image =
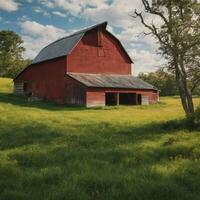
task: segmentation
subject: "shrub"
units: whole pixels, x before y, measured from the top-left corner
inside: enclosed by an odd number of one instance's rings
[[[183,120],[183,126],[187,127],[187,129],[192,130],[200,130],[200,104],[195,111],[194,114],[187,118],[188,119]]]
[[[194,122],[198,128],[199,130],[200,128],[200,106],[198,106],[194,114]]]

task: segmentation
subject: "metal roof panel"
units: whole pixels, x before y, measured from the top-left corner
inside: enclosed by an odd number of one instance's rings
[[[115,75],[105,74],[95,74],[75,73],[68,73],[69,76],[85,85],[85,86],[90,87],[96,87],[113,88],[117,88],[136,89],[146,89],[157,90],[157,88],[156,88],[150,84],[138,78],[131,75],[119,75],[113,74]]]
[[[61,38],[48,45],[42,49],[39,53],[34,59],[32,63],[33,64],[48,60],[59,57],[64,56],[70,54],[73,49],[81,39],[85,33],[99,26],[106,26],[107,24],[107,22],[102,22],[104,23],[97,24],[95,25],[84,29],[76,32],[71,35]]]
[[[84,34],[82,33],[81,33],[71,36],[60,39],[55,42],[54,42],[42,49],[38,55],[35,58],[32,63],[34,64],[40,62],[47,60],[53,59],[54,58],[63,56],[68,55],[80,40],[83,36]]]

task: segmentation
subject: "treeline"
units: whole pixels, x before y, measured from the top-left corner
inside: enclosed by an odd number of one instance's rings
[[[22,56],[22,55],[25,50],[25,48],[21,45],[23,45],[23,41],[21,37],[16,33],[12,31],[6,30],[2,30],[4,31],[0,31],[0,77],[4,77],[13,78],[17,76],[23,69],[31,63],[31,60],[29,59],[24,59]]]
[[[138,77],[147,82],[153,85],[160,90],[160,95],[163,96],[170,96],[179,95],[179,93],[175,78],[175,75],[171,74],[167,72],[163,69],[160,69],[155,72],[145,73],[140,73],[138,76]],[[192,90],[193,95],[200,95],[200,85],[196,85],[196,87],[194,87],[193,92]],[[192,86],[195,84],[193,80],[191,80],[189,84]]]

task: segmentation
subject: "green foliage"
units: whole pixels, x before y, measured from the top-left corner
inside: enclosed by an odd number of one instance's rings
[[[183,121],[184,115],[178,98],[162,98],[162,103],[150,106],[123,106],[116,108],[89,109],[68,107],[46,102],[29,102],[23,97],[16,97],[11,94],[12,90],[8,85],[8,80],[0,79],[0,92],[3,86],[4,93],[0,93],[0,112],[5,114],[0,114],[0,199],[41,200],[60,199],[75,200],[79,199],[116,200],[126,199],[153,200],[186,200],[190,199],[198,200],[200,195],[199,187],[200,181],[200,153],[199,146],[200,136],[199,132],[188,130]],[[196,104],[199,102],[199,98],[195,98]]]
[[[197,126],[199,129],[200,131],[200,106],[198,106],[194,114],[194,122]]]
[[[140,78],[145,81],[146,81],[151,84],[158,88],[160,91],[160,95],[163,96],[171,96],[178,95],[178,90],[176,85],[175,78],[173,75],[168,73],[161,69],[155,72],[147,73],[149,74],[141,73],[139,74],[139,78]]]
[[[5,77],[15,78],[20,72],[24,70],[27,66],[31,64],[32,60],[28,59],[23,59],[15,61],[14,65],[11,66],[7,68],[3,75]]]
[[[31,61],[29,60],[25,60],[22,58],[22,54],[25,50],[23,46],[22,47],[23,41],[19,35],[13,31],[3,30],[4,31],[0,31],[0,76],[13,78],[29,64],[30,64]]]
[[[179,95],[179,93],[175,79],[175,76],[171,73],[169,73],[163,70],[163,69],[156,70],[158,71],[147,73],[141,73],[137,76],[140,78],[145,81],[146,81],[151,84],[158,88],[160,91],[160,95],[163,96],[170,96]],[[200,95],[200,86],[197,84],[196,86],[195,84],[198,82],[196,81],[198,79],[193,80],[190,80],[189,83],[191,87],[193,86],[195,85],[194,91],[193,89],[192,93],[193,91],[193,95]]]
[[[165,58],[167,68],[170,73],[174,74],[176,82],[179,92],[183,108],[187,117],[190,117],[194,112],[194,106],[192,93],[195,88],[199,85],[200,81],[200,58],[199,60],[200,51],[200,2],[196,0],[152,0],[154,1],[146,0],[141,0],[142,4],[144,8],[143,12],[135,10],[135,14],[134,18],[139,18],[141,22],[148,31],[147,35],[150,35],[154,37],[159,45],[159,51],[161,55]],[[151,22],[147,20],[150,15],[153,19]],[[159,21],[159,23],[154,23]]]

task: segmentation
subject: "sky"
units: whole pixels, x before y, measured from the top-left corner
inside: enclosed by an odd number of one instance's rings
[[[33,59],[39,52],[44,47],[48,44],[62,37],[70,34],[76,31],[89,26],[106,21],[109,23],[107,29],[111,32],[120,40],[134,62],[133,69],[133,74],[136,75],[141,72],[149,72],[154,71],[163,65],[164,61],[157,52],[158,46],[155,41],[151,36],[144,36],[141,32],[145,30],[139,20],[131,17],[131,15],[135,9],[142,10],[141,0],[0,0],[0,30],[12,30],[18,33],[24,41],[23,47],[27,48],[23,58],[29,58]],[[156,20],[150,16],[146,16],[147,21]],[[158,19],[156,23],[160,23]]]

